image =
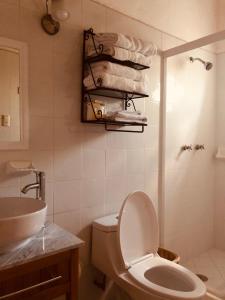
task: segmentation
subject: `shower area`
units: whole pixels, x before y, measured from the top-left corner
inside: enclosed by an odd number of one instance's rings
[[[176,47],[165,51],[161,55],[161,98],[160,163],[159,186],[163,187],[159,190],[159,217],[161,229],[161,245],[181,255],[181,263],[200,276],[207,286],[208,290],[208,299],[225,299],[225,40],[225,31],[223,31]]]

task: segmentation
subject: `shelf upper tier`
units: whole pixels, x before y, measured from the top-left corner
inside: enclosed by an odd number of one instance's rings
[[[116,59],[109,55],[104,54],[100,54],[93,57],[87,57],[85,60],[85,62],[90,64],[91,63],[102,61],[108,61],[114,63],[115,63],[132,68],[138,70],[142,70],[150,68],[149,66],[144,65],[127,60],[123,61]]]
[[[87,90],[85,90],[85,93],[87,93],[91,95],[95,95],[112,98],[123,99],[125,100],[130,99],[134,99],[148,97],[149,95],[138,93],[137,92],[133,93],[129,91],[114,89],[102,87],[96,87],[98,88]]]

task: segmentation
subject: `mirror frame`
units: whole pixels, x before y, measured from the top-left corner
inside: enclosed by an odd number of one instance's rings
[[[20,150],[29,148],[29,118],[28,95],[28,48],[27,44],[23,42],[10,39],[4,37],[0,37],[0,47],[4,47],[13,48],[19,50],[20,55],[19,62],[20,92],[20,132],[21,140],[14,142],[0,141],[0,150]]]

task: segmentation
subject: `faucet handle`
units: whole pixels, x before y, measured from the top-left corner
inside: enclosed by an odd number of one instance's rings
[[[188,151],[186,150],[190,151],[193,150],[192,145],[183,145],[181,148],[182,151]]]
[[[205,148],[204,144],[198,144],[195,146],[195,150],[198,150],[196,151],[200,150],[204,150]]]

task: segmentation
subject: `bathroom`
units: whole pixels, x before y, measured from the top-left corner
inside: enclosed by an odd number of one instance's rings
[[[124,1],[96,0],[49,0],[52,13],[58,9],[68,11],[68,18],[60,23],[59,33],[52,35],[46,34],[41,25],[41,19],[46,13],[46,0],[0,0],[0,37],[27,44],[27,63],[28,71],[26,83],[28,92],[29,138],[28,146],[23,149],[0,148],[0,197],[36,197],[35,190],[29,190],[26,194],[20,193],[23,187],[36,181],[34,174],[8,174],[6,168],[7,162],[20,161],[30,161],[37,170],[45,172],[45,198],[47,205],[47,221],[56,224],[85,242],[79,249],[79,299],[101,299],[104,292],[99,283],[104,285],[104,278],[101,273],[93,267],[91,259],[92,243],[92,223],[96,219],[119,212],[122,204],[129,193],[137,190],[145,192],[151,199],[158,214],[160,233],[160,245],[180,256],[182,264],[195,273],[199,273],[208,277],[206,285],[212,282],[209,299],[225,299],[225,263],[225,221],[224,187],[223,180],[225,173],[223,155],[224,136],[223,71],[225,63],[225,48],[222,42],[218,43],[210,42],[200,49],[198,45],[192,48],[167,58],[166,85],[162,75],[162,52],[223,30],[224,25],[225,0],[156,0]],[[115,32],[131,36],[156,45],[159,53],[152,58],[152,67],[145,71],[149,80],[150,98],[135,100],[136,108],[144,112],[148,119],[148,124],[142,133],[106,131],[103,125],[82,123],[80,114],[82,75],[83,31],[93,27],[94,32]],[[190,62],[189,57],[200,58],[214,64],[208,72],[200,61]],[[190,151],[180,151],[184,145],[193,147]],[[163,103],[162,93],[166,93],[166,108]],[[204,145],[204,150],[195,150],[196,145]],[[212,258],[219,256],[216,268]]]

